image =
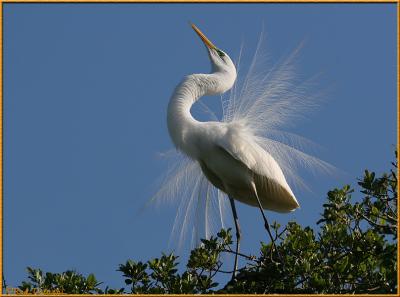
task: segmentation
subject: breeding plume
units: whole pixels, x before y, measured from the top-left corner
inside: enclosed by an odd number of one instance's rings
[[[202,236],[209,237],[211,212],[216,212],[224,228],[223,218],[225,210],[224,203],[229,200],[236,230],[236,251],[239,252],[240,230],[235,200],[257,208],[261,211],[265,227],[272,239],[264,209],[282,213],[294,211],[299,204],[285,176],[298,179],[295,173],[295,162],[314,168],[330,169],[330,165],[301,151],[278,138],[285,138],[304,143],[302,138],[288,133],[280,132],[277,128],[303,109],[312,106],[311,101],[303,96],[304,85],[293,86],[291,74],[292,66],[291,57],[280,65],[260,76],[251,76],[257,63],[255,58],[240,91],[233,89],[229,98],[223,102],[223,119],[205,122],[198,121],[191,114],[191,106],[203,96],[224,94],[234,86],[237,76],[236,67],[227,53],[216,46],[193,24],[192,27],[204,43],[211,63],[211,74],[192,74],[185,77],[175,89],[168,104],[167,121],[170,136],[178,151],[183,155],[178,163],[168,174],[165,182],[155,197],[159,200],[163,198],[181,199],[173,232],[177,232],[181,228],[180,239],[188,232],[189,221],[193,222],[195,228],[201,225],[205,227]],[[191,229],[193,237],[198,237],[198,229]],[[233,270],[237,270],[237,253]]]

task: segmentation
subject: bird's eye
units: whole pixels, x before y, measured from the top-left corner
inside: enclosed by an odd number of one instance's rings
[[[225,56],[224,52],[220,51],[222,50],[217,49],[216,50],[218,54],[221,58]]]

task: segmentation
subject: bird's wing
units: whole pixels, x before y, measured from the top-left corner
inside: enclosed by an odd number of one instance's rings
[[[219,149],[249,169],[249,173],[243,172],[243,170],[238,171],[238,167],[234,166],[235,162],[227,162],[224,164],[232,164],[229,170],[222,171],[220,166],[212,166],[216,169],[220,169],[221,178],[223,179],[226,186],[227,193],[236,199],[242,202],[254,206],[258,206],[253,196],[254,192],[250,186],[252,182],[256,189],[258,197],[261,201],[264,208],[280,212],[286,212],[291,211],[298,207],[299,205],[290,187],[287,182],[282,170],[277,161],[254,140],[250,133],[237,127],[233,126],[216,142]],[[237,180],[237,175],[242,176],[242,179]],[[230,173],[234,171],[233,175]]]
[[[290,145],[281,140],[260,136],[254,136],[247,126],[240,122],[230,122],[227,131],[217,142],[219,146],[229,153],[232,157],[241,162],[252,171],[260,175],[291,183],[291,185],[295,185],[307,189],[307,186],[297,173],[303,168],[312,173],[321,173],[329,175],[339,171],[334,166],[324,161],[305,152],[292,142]]]
[[[252,134],[246,131],[246,127],[236,123],[232,123],[227,130],[223,137],[220,137],[217,142],[217,145],[231,155],[235,159],[242,163],[253,172],[273,179],[280,179],[284,178],[278,164],[273,157],[260,146],[257,143],[254,139]]]
[[[249,134],[242,130],[246,128],[238,123],[230,123],[227,128],[224,132],[216,141],[216,145],[228,152],[233,158],[241,162],[250,169],[254,169],[257,162],[257,158],[252,145],[252,141],[249,136]]]
[[[239,124],[234,123],[229,125],[224,135],[216,141],[217,145],[229,153],[232,157],[241,162],[248,168],[260,174],[265,173],[261,168],[264,163],[268,157],[266,152],[252,139],[252,135],[246,131],[246,127],[242,126]]]

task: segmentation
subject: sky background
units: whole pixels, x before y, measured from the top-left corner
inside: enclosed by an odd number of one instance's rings
[[[311,139],[324,147],[317,155],[346,173],[331,177],[317,176],[308,183],[314,193],[295,191],[302,208],[290,214],[281,215],[267,212],[270,222],[276,220],[283,225],[290,220],[315,227],[328,190],[348,183],[354,186],[366,167],[379,173],[389,170],[396,142],[396,4],[4,4],[4,48],[3,83],[4,129],[3,256],[4,274],[8,285],[15,286],[26,278],[26,265],[53,272],[75,269],[83,274],[94,273],[98,279],[113,287],[123,287],[123,280],[116,268],[129,258],[145,261],[169,250],[168,241],[176,209],[172,206],[156,210],[139,211],[157,188],[156,180],[167,170],[167,164],[157,155],[172,148],[166,125],[166,108],[173,89],[185,74],[209,71],[209,61],[203,45],[187,23],[191,20],[217,45],[235,59],[243,42],[245,52],[240,64],[249,66],[263,23],[267,38],[267,51],[273,60],[281,58],[306,40],[298,62],[299,73],[306,78],[323,72],[315,91],[328,89],[320,109],[289,130]],[[256,254],[260,241],[267,239],[258,209],[237,204],[243,233],[242,250],[246,253]],[[220,115],[219,97],[205,100]],[[184,263],[189,251],[183,251],[181,255]]]

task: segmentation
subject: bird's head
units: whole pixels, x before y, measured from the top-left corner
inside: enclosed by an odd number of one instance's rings
[[[205,45],[208,52],[211,63],[213,73],[219,73],[224,75],[226,84],[226,90],[230,89],[233,85],[236,79],[236,68],[234,64],[228,54],[222,50],[216,47],[194,24],[191,24],[192,27],[198,35],[202,40]]]

